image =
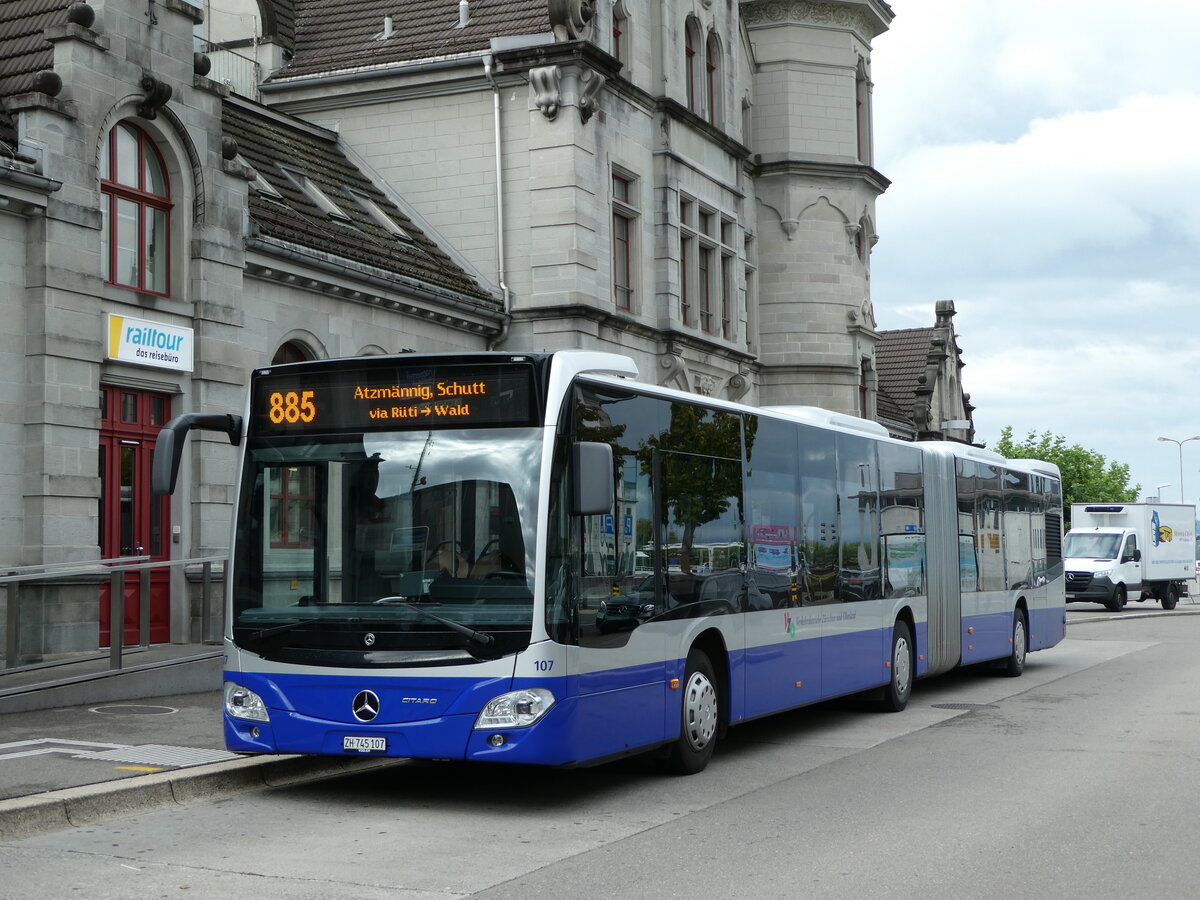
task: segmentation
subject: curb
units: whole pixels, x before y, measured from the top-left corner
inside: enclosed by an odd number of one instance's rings
[[[239,792],[282,787],[381,768],[403,762],[400,758],[352,759],[287,755],[264,757],[249,757],[166,772],[143,775],[98,784],[68,788],[0,801],[0,841],[10,841],[65,828],[91,825],[111,819],[153,811],[172,805],[222,798]]]
[[[1068,626],[1087,624],[1093,622],[1100,622],[1133,619],[1183,615],[1200,615],[1200,607],[1195,607],[1191,609],[1182,609],[1177,606],[1175,610],[1149,609],[1128,611],[1128,606],[1123,612],[1096,615],[1068,621]]]

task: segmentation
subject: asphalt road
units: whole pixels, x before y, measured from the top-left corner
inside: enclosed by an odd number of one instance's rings
[[[1200,615],[1096,616],[1055,649],[1031,655],[1024,677],[1011,680],[973,670],[919,683],[908,711],[894,715],[873,713],[852,702],[829,704],[733,729],[706,773],[687,778],[664,776],[643,759],[577,772],[405,762],[351,776],[232,796],[0,844],[0,896],[118,898],[255,896],[333,898],[789,897],[993,898],[1013,894],[1062,897],[1195,897],[1200,867],[1192,836],[1200,827],[1200,657]]]

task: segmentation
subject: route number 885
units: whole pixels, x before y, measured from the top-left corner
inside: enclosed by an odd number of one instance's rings
[[[293,391],[285,392],[272,392],[269,397],[269,418],[272,423],[278,425],[282,424],[311,423],[315,418],[317,410],[313,401],[314,391],[305,391],[298,393]]]

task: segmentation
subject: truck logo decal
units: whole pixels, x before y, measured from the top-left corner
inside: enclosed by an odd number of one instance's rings
[[[1173,539],[1173,530],[1171,526],[1161,524],[1158,511],[1154,511],[1152,515],[1152,520],[1153,542],[1156,547],[1163,543],[1170,543]]]

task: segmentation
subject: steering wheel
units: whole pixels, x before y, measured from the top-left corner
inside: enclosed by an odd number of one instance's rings
[[[526,577],[524,573],[513,570],[501,569],[488,573],[482,577],[486,580],[499,579],[525,581]]]

